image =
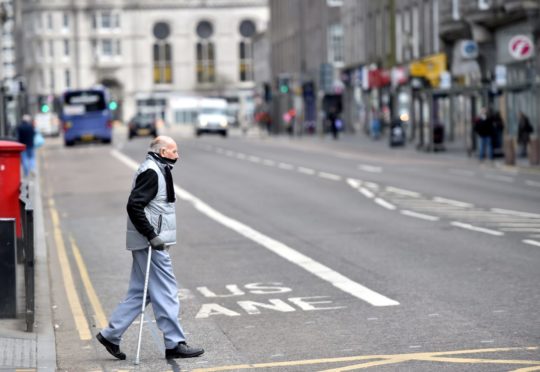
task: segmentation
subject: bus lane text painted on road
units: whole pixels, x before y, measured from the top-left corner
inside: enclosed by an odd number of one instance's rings
[[[196,291],[202,295],[205,299],[213,299],[215,302],[204,303],[201,305],[195,317],[197,319],[205,319],[214,316],[227,316],[232,317],[244,315],[257,315],[262,313],[262,309],[269,311],[282,312],[336,310],[345,308],[345,306],[335,306],[329,296],[290,296],[292,288],[284,286],[281,282],[257,282],[243,285],[229,284],[221,288],[210,288],[206,286],[197,287]],[[194,297],[193,293],[188,289],[179,290],[179,296],[180,300],[186,300]],[[219,299],[225,298],[239,298],[234,305],[219,303]],[[276,298],[254,301],[252,296],[256,297],[263,295],[271,295]]]

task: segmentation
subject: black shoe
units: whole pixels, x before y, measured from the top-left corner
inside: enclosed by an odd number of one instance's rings
[[[119,346],[114,344],[109,341],[99,333],[96,336],[97,340],[104,346],[108,352],[116,358],[121,360],[125,360],[126,358],[126,354],[120,351],[120,350]]]
[[[188,346],[185,342],[179,342],[175,348],[171,349],[166,349],[166,359],[183,358],[190,358],[199,356],[204,353],[204,349],[201,348]]]

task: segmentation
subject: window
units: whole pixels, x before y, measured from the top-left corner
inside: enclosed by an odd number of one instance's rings
[[[54,43],[51,39],[49,42],[49,56],[52,58],[54,58]]]
[[[418,58],[420,53],[419,46],[420,40],[419,42],[420,35],[419,14],[419,10],[418,6],[414,5],[412,12],[412,44],[413,54],[412,58],[414,58],[414,59]]]
[[[70,20],[69,15],[69,13],[65,12],[63,14],[63,28],[65,29],[69,29]]]
[[[336,24],[330,25],[328,29],[328,63],[341,64],[344,62],[344,39],[343,26],[337,23]]]
[[[98,16],[97,13],[93,13],[92,16],[92,29],[97,29],[97,25],[98,21],[97,20]]]
[[[47,27],[49,30],[53,30],[53,17],[52,13],[47,13]]]
[[[67,40],[64,40],[64,56],[68,57],[70,54],[70,45],[69,40],[65,39]]]
[[[403,41],[402,37],[403,33],[402,18],[402,13],[398,12],[397,11],[395,20],[396,40],[396,59],[397,63],[401,63],[403,60]]]
[[[116,55],[119,56],[121,55],[121,40],[116,40]]]
[[[65,87],[69,89],[71,86],[71,76],[70,71],[71,70],[67,69],[65,71]]]
[[[491,0],[478,0],[478,8],[481,10],[488,10],[491,6]]]
[[[156,40],[153,46],[153,78],[154,84],[172,84],[172,53],[171,46],[167,39],[170,34],[170,28],[168,23],[163,22],[159,22],[154,25],[153,34]]]
[[[112,17],[111,12],[102,12],[101,15],[101,28],[105,29],[109,29],[112,28]]]
[[[330,7],[339,7],[343,6],[343,0],[327,0],[327,6]]]
[[[49,82],[50,89],[53,93],[55,89],[55,77],[54,70],[52,69],[50,69],[49,74],[50,78]]]
[[[452,19],[455,20],[459,20],[460,18],[459,0],[452,0]]]
[[[240,71],[240,81],[251,81],[254,79],[253,58],[253,49],[252,38],[256,32],[256,28],[255,23],[250,20],[245,20],[240,23],[239,32],[243,38],[239,44],[239,59],[240,63],[239,67]]]
[[[196,57],[197,61],[196,70],[198,83],[210,83],[215,82],[215,48],[214,44],[210,39],[213,34],[213,25],[208,21],[201,21],[197,26],[196,30],[199,40],[196,45]]]
[[[110,57],[113,56],[113,44],[111,39],[103,39],[102,42],[101,55],[104,56]]]

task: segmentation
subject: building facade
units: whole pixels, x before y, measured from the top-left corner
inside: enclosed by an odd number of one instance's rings
[[[42,97],[59,97],[65,89],[86,88],[98,84],[106,85],[119,105],[118,117],[126,121],[142,106],[152,105],[163,110],[170,95],[194,95],[227,97],[233,105],[249,98],[253,85],[253,63],[252,38],[257,32],[265,29],[268,21],[267,0],[195,0],[183,1],[161,0],[150,1],[136,0],[71,0],[39,1],[20,0],[21,21],[18,26],[18,36],[22,50],[21,74],[25,76],[30,98],[35,103]]]
[[[385,0],[376,2],[366,1],[344,0],[342,15],[346,46],[344,76],[347,86],[345,97],[347,119],[358,123],[369,135],[397,120],[404,122],[410,140],[421,148],[435,151],[440,140],[471,152],[475,146],[472,124],[481,107],[489,107],[494,112],[499,112],[506,124],[504,133],[498,133],[498,153],[504,152],[502,136],[516,136],[518,112],[524,112],[538,128],[540,121],[538,109],[539,95],[539,52],[540,4],[539,0],[525,1],[479,0]]]
[[[323,131],[323,112],[325,103],[339,105],[334,96],[340,92],[339,70],[343,65],[344,54],[343,33],[340,8],[343,1],[321,0],[298,0],[292,1],[270,0],[271,23],[270,21],[271,69],[273,93],[273,114],[276,124],[276,132],[285,129],[292,133]]]

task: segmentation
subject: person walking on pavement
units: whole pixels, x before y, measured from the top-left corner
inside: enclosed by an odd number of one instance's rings
[[[481,110],[480,116],[475,120],[474,130],[478,137],[479,147],[479,151],[478,153],[480,161],[484,159],[486,155],[487,150],[489,158],[491,161],[493,158],[493,152],[492,139],[494,132],[494,128],[492,118],[488,114],[487,108],[483,107]]]
[[[527,157],[527,148],[530,138],[530,136],[533,132],[533,128],[527,116],[520,110],[519,116],[518,133],[518,142],[520,146],[520,157]]]
[[[35,156],[34,139],[36,132],[31,119],[30,115],[26,114],[22,116],[22,120],[20,124],[17,128],[17,137],[18,141],[26,146],[25,150],[21,154],[22,163],[24,176],[26,177],[30,174],[34,174],[35,162]]]
[[[128,291],[124,301],[117,306],[109,320],[109,325],[95,336],[111,355],[123,361],[127,356],[120,350],[119,345],[123,334],[140,313],[143,296],[146,266],[149,246],[152,250],[148,287],[148,296],[146,305],[151,302],[158,327],[163,332],[166,359],[196,357],[205,353],[202,348],[187,346],[184,332],[178,320],[179,309],[178,290],[169,252],[169,248],[176,243],[175,193],[171,170],[179,157],[175,140],[166,136],[159,136],[151,142],[150,150],[136,172],[127,205],[128,214],[126,243],[127,249],[131,251],[133,260]]]

